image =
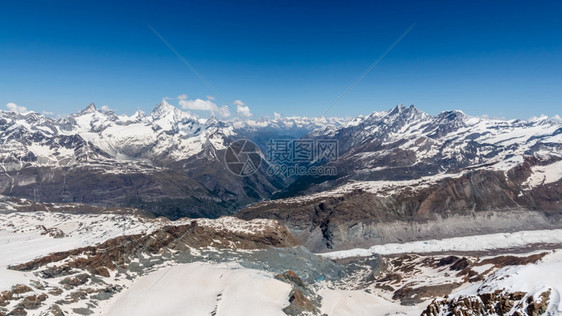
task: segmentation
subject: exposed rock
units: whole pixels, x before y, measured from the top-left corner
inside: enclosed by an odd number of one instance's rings
[[[294,272],[290,270],[286,272],[281,274],[276,274],[275,279],[288,283],[294,286],[303,288],[306,287],[306,286],[302,280],[297,276],[295,272]]]
[[[62,310],[59,305],[55,304],[51,306],[49,310],[52,316],[63,316],[65,315],[63,311]]]
[[[90,291],[87,289],[80,289],[70,293],[66,299],[65,303],[67,304],[74,303],[78,302],[80,300],[84,300],[88,298],[88,295]]]
[[[501,289],[493,292],[481,293],[474,296],[466,296],[456,297],[451,299],[447,298],[437,299],[428,305],[421,316],[438,315],[518,315],[543,315],[546,311],[548,307],[550,295],[550,290],[541,293],[535,301],[532,295],[527,296],[527,293],[519,292],[508,293]]]
[[[93,269],[93,273],[100,276],[106,277],[110,277],[110,273],[108,269],[105,267],[96,267],[94,268]]]
[[[59,282],[61,284],[66,286],[64,287],[70,288],[82,285],[86,283],[91,278],[90,275],[86,274],[87,273],[83,273],[75,276],[65,278]]]
[[[72,310],[75,314],[80,315],[90,315],[94,313],[93,311],[87,308],[73,308]]]
[[[18,284],[13,286],[11,291],[12,291],[13,294],[20,294],[32,291],[32,288],[26,285],[20,284]]]
[[[305,314],[310,315],[320,315],[320,310],[319,310],[321,298],[298,277],[293,271],[290,270],[286,272],[275,276],[276,279],[289,284],[293,287],[289,295],[289,305],[282,310],[286,315],[296,316]]]
[[[532,316],[534,316],[543,315],[547,310],[549,303],[550,296],[551,292],[550,290],[543,292],[539,295],[538,300],[534,300],[533,297],[529,297],[528,302],[527,313]]]
[[[8,316],[26,316],[28,314],[26,310],[24,308],[20,307],[15,307],[9,314],[8,312]]]
[[[50,267],[39,272],[46,277],[60,276],[65,273],[71,273],[72,269],[83,269],[95,271],[103,276],[108,276],[103,267],[112,270],[118,267],[127,267],[131,258],[142,253],[156,254],[166,250],[188,251],[188,247],[198,248],[212,246],[217,248],[236,249],[263,249],[271,247],[293,247],[298,245],[298,241],[282,225],[274,225],[255,232],[251,232],[222,229],[210,226],[199,225],[195,220],[188,224],[173,226],[166,226],[149,234],[140,234],[117,237],[106,241],[99,245],[80,248],[67,251],[54,253],[22,264],[11,266],[11,269],[26,271],[33,270],[52,262],[58,262],[65,259],[70,258],[67,264],[54,268]],[[67,278],[66,284],[73,285],[72,278]]]
[[[8,302],[14,298],[13,292],[11,291],[5,290],[0,293],[0,306],[6,306],[10,303]]]
[[[535,263],[541,259],[549,253],[543,252],[541,253],[535,254],[527,256],[510,256],[512,255],[498,256],[483,260],[478,264],[480,265],[493,264],[499,267],[511,266],[516,265],[525,265]]]
[[[413,305],[418,304],[430,298],[435,297],[444,296],[450,294],[453,290],[462,284],[456,283],[446,283],[444,284],[429,286],[412,287],[406,286],[401,288],[394,293],[393,298],[395,300],[400,300],[402,305]]]
[[[61,229],[55,227],[51,228],[46,228],[45,226],[41,225],[39,227],[42,231],[41,235],[47,235],[54,238],[62,238],[66,235],[64,233]]]
[[[372,193],[360,188],[338,193],[325,192],[309,197],[292,198],[260,202],[239,211],[235,216],[245,219],[262,218],[277,219],[284,223],[305,246],[313,251],[341,250],[356,247],[367,247],[377,244],[394,243],[437,238],[456,237],[463,235],[504,232],[525,227],[525,229],[544,229],[562,226],[562,203],[556,201],[562,194],[561,181],[523,191],[521,185],[532,166],[538,162],[529,157],[529,161],[525,166],[509,172],[507,178],[504,172],[487,170],[467,170],[462,176],[441,179],[431,183],[421,183],[415,186],[405,185],[401,187],[397,185],[390,186],[391,192]]]
[[[461,258],[457,257],[458,256],[448,256],[443,258],[442,258],[438,261],[437,266],[441,266],[450,265],[454,263]]]
[[[288,315],[294,316],[298,315],[302,315],[304,313],[311,313],[315,315],[319,314],[319,310],[301,291],[297,289],[293,289],[289,295],[289,299],[290,305],[284,308],[283,307],[283,312]]]
[[[462,258],[458,260],[454,262],[455,263],[451,265],[450,269],[453,270],[459,271],[464,269],[471,265],[471,261],[466,258]]]
[[[542,315],[546,310],[549,304],[550,290],[538,293],[517,291],[510,292],[500,288],[493,290],[486,286],[480,285],[475,294],[459,295],[451,298],[447,296],[433,300],[421,315]],[[436,262],[436,267],[450,265],[450,270],[459,270],[452,267],[466,267],[455,276],[463,277],[462,282],[473,282],[486,280],[493,272],[508,266],[533,264],[542,259],[549,252],[543,252],[525,256],[499,255],[483,259],[473,258],[461,258],[453,256],[444,257]],[[477,274],[472,268],[483,265],[493,265],[481,274]],[[502,280],[505,276],[498,278]]]
[[[93,299],[100,300],[106,300],[110,298],[114,295],[122,290],[122,287],[118,285],[111,285],[101,290],[97,293],[91,296]]]
[[[74,271],[68,266],[55,266],[53,267],[48,267],[38,272],[37,271],[37,275],[43,278],[47,279],[59,277],[69,275],[76,273],[76,271]]]
[[[44,293],[39,295],[32,295],[24,297],[23,300],[20,301],[16,307],[21,308],[27,310],[32,310],[36,309],[40,307],[42,302],[46,300],[48,296]]]
[[[49,295],[57,296],[62,294],[64,292],[63,289],[59,288],[60,287],[57,287],[50,289],[48,292]]]
[[[39,290],[44,290],[45,288],[45,287],[40,281],[32,280],[31,279],[30,283],[33,287]]]

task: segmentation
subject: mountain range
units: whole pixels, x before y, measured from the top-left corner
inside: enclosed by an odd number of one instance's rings
[[[147,115],[139,111],[131,116],[117,116],[113,112],[99,111],[93,103],[79,112],[60,119],[51,119],[35,112],[19,114],[11,112],[0,112],[0,159],[3,173],[0,177],[0,192],[8,196],[26,197],[36,201],[88,203],[105,206],[134,206],[173,218],[187,215],[213,217],[234,212],[238,206],[269,197],[275,191],[285,186],[283,180],[260,174],[241,180],[225,170],[223,158],[226,146],[239,135],[254,135],[254,140],[269,134],[293,138],[319,127],[325,122],[301,118],[276,119],[267,121],[223,122],[215,118],[203,119],[174,107],[164,101]],[[334,120],[330,122],[337,126],[341,123]]]
[[[562,128],[560,124],[543,117],[527,121],[486,119],[468,116],[460,111],[446,111],[434,116],[425,113],[414,107],[397,106],[391,110],[353,118],[332,118],[276,117],[272,119],[222,121],[215,118],[204,119],[170,105],[164,100],[149,115],[139,111],[130,116],[99,110],[93,103],[80,112],[58,119],[52,119],[34,112],[21,113],[0,112],[0,193],[6,196],[20,197],[40,202],[81,203],[103,206],[122,206],[139,208],[157,215],[163,215],[173,219],[185,216],[196,217],[215,217],[232,214],[250,204],[250,210],[275,203],[268,200],[335,192],[380,195],[381,187],[393,200],[384,202],[384,214],[401,217],[457,210],[461,208],[475,209],[524,208],[560,211],[558,176],[536,171],[551,168],[559,171],[559,161],[562,154]],[[224,162],[226,148],[237,139],[248,139],[256,143],[265,154],[270,139],[293,139],[332,140],[337,142],[339,155],[336,160],[309,162],[312,166],[328,165],[337,168],[337,174],[326,176],[301,175],[288,177],[266,172],[269,165],[263,153],[264,162],[257,172],[245,178],[228,172]],[[442,184],[445,178],[459,182],[462,190],[447,202],[439,205],[427,201],[428,196],[419,196],[410,192],[408,181]],[[489,182],[501,193],[488,202],[479,201],[488,198],[483,192],[461,186],[467,176]],[[381,181],[389,181],[404,189],[387,190]],[[520,191],[509,183],[521,184],[529,190]],[[539,191],[552,199],[537,197]],[[258,217],[267,215],[250,212]],[[246,210],[240,214],[251,214]]]
[[[131,117],[97,109],[93,104],[79,112],[56,120],[37,113],[0,112],[0,251],[0,315],[144,315],[189,313],[217,315],[455,315],[556,315],[562,311],[559,296],[562,286],[558,271],[562,265],[560,248],[562,219],[562,125],[545,117],[528,120],[500,120],[472,117],[458,111],[446,111],[434,116],[412,107],[397,106],[389,110],[355,118],[277,117],[257,120],[232,120],[204,119],[162,102],[149,115],[139,111]],[[248,174],[237,174],[229,169],[229,159],[244,159],[244,154],[260,157]],[[322,143],[335,145],[334,156],[320,155],[320,147],[311,150],[309,159],[300,160],[296,146]],[[285,161],[271,159],[272,143],[289,144],[281,154]],[[277,167],[292,167],[297,165],[307,172],[289,174],[269,172]],[[323,169],[336,171],[327,175],[310,171]],[[257,145],[254,152],[245,147],[249,140]]]

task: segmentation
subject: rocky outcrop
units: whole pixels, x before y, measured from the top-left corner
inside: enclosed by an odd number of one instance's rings
[[[562,180],[522,190],[522,184],[529,176],[531,167],[541,163],[532,157],[527,162],[507,172],[486,170],[468,171],[461,176],[446,178],[430,183],[421,182],[413,186],[388,183],[393,189],[382,188],[378,193],[359,188],[348,192],[330,191],[308,197],[275,200],[255,204],[240,211],[235,215],[244,219],[263,218],[278,219],[288,227],[301,241],[304,245],[315,251],[335,250],[377,244],[487,233],[512,231],[519,229],[534,229],[558,227],[562,226]]]
[[[537,316],[546,314],[549,303],[551,292],[547,290],[539,294],[534,296],[524,292],[507,292],[503,290],[497,290],[493,292],[481,293],[474,296],[463,296],[451,298],[446,297],[442,299],[437,299],[428,305],[421,315],[426,316],[451,315],[459,316],[480,315],[528,315]]]
[[[443,258],[438,262],[438,266],[450,264],[450,270],[457,270],[458,262],[466,262],[466,266],[459,274],[469,271],[478,266],[492,266],[481,274],[473,273],[477,277],[466,278],[462,281],[471,283],[481,282],[473,294],[463,294],[443,297],[434,299],[425,309],[421,316],[454,315],[541,315],[545,314],[550,303],[551,289],[547,287],[540,287],[533,291],[520,291],[508,290],[495,283],[511,276],[506,274],[495,275],[492,271],[505,273],[505,270],[499,270],[509,266],[521,266],[539,263],[548,253],[544,252],[525,256],[501,255],[473,260],[451,256]],[[525,288],[525,283],[520,285]]]
[[[305,284],[293,271],[289,270],[289,271],[276,275],[275,278],[276,279],[289,284],[293,287],[289,295],[289,305],[282,309],[284,313],[291,316],[308,315],[320,315],[320,304],[321,298],[313,291],[311,287]]]
[[[42,230],[41,234],[43,235],[47,235],[54,238],[62,238],[65,236],[64,232],[60,229],[55,227],[47,228],[45,226],[41,225],[38,228]]]
[[[432,297],[448,295],[462,284],[458,283],[446,283],[444,284],[423,286],[419,287],[412,287],[406,286],[401,288],[394,292],[392,299],[394,300],[398,300],[404,305],[415,305],[421,303],[427,299]]]
[[[54,315],[62,313],[60,306],[72,307],[72,313],[87,315],[93,313],[92,308],[100,301],[108,299],[121,290],[123,280],[130,280],[164,265],[168,262],[184,262],[181,260],[212,260],[206,255],[200,255],[203,250],[220,258],[226,256],[222,252],[233,253],[246,250],[264,251],[295,247],[299,245],[297,241],[285,228],[275,221],[259,220],[247,222],[236,218],[228,217],[219,219],[183,220],[175,223],[163,220],[170,225],[159,226],[155,224],[153,231],[139,234],[116,237],[96,245],[58,252],[23,263],[11,266],[10,269],[21,271],[32,271],[40,281],[34,281],[32,287],[22,284],[14,286],[11,291],[2,292],[0,296],[0,307],[10,307],[10,314],[23,314],[47,304]],[[295,281],[300,286],[291,295],[295,308],[310,309],[308,298],[303,296],[307,289],[303,282],[292,273],[287,280]],[[85,301],[89,303],[84,307],[74,308],[72,304]],[[56,298],[45,302],[48,297]]]
[[[24,297],[25,298],[21,301],[20,301],[16,307],[16,309],[32,310],[40,307],[42,302],[46,300],[48,296],[45,293],[38,295],[31,295]]]
[[[479,257],[475,255],[464,255],[428,254],[424,255],[408,254],[380,257],[380,261],[368,262],[373,257],[343,259],[339,261],[348,269],[353,267],[353,273],[345,276],[340,280],[332,283],[328,283],[328,287],[342,288],[374,294],[404,306],[418,305],[433,300],[432,304],[425,303],[427,315],[458,315],[451,313],[458,309],[455,304],[463,304],[473,308],[473,314],[467,313],[466,315],[496,315],[474,312],[489,302],[495,301],[492,306],[505,309],[510,305],[509,301],[499,298],[498,294],[494,297],[487,299],[486,293],[495,292],[495,280],[504,278],[503,272],[506,267],[512,269],[527,265],[539,264],[550,252],[542,252],[525,255],[516,255],[488,254],[484,257]],[[460,290],[467,294],[466,290],[476,288],[473,292],[484,295],[477,299],[471,295],[455,296]],[[524,298],[518,296],[517,300],[524,301],[530,296],[537,297],[523,293]],[[444,308],[445,304],[451,304],[450,309]],[[502,291],[502,295],[508,292]],[[514,300],[508,296],[507,299]]]
[[[223,228],[203,225],[199,225],[197,221],[192,221],[188,224],[175,226],[171,225],[160,228],[149,234],[142,234],[122,236],[105,241],[99,245],[80,248],[68,251],[54,253],[28,262],[9,267],[15,270],[25,271],[34,270],[47,264],[66,260],[65,266],[55,268],[51,267],[44,271],[45,275],[52,273],[59,275],[63,274],[66,269],[72,269],[76,268],[88,270],[100,276],[107,275],[109,270],[113,270],[117,267],[126,268],[132,258],[144,254],[159,254],[172,251],[187,251],[191,248],[212,247],[228,249],[262,249],[272,247],[293,247],[298,245],[298,241],[281,225],[264,226],[256,231],[234,230]]]

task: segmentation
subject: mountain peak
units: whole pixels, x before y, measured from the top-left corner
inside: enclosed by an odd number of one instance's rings
[[[438,120],[457,121],[461,122],[467,119],[469,117],[465,113],[459,110],[451,110],[449,111],[444,111],[442,112],[437,116]]]
[[[205,125],[209,126],[218,125],[220,123],[218,119],[214,116],[212,116],[206,120]]]
[[[402,104],[399,104],[393,108],[389,111],[388,112],[387,111],[388,115],[396,115],[400,113],[410,114],[411,113],[417,113],[419,114],[424,113],[424,112],[415,107],[413,104],[407,107]]]
[[[404,106],[403,104],[399,104],[393,108],[389,113],[390,115],[394,115],[399,113],[406,108]]]
[[[404,122],[408,121],[408,122],[416,120],[424,120],[429,118],[429,115],[422,111],[418,109],[413,105],[406,107],[401,104],[399,104],[391,110],[385,115],[388,119],[395,120],[404,121]]]
[[[80,114],[84,114],[91,113],[99,111],[98,110],[94,103],[90,103],[86,108],[79,112]]]
[[[141,110],[140,109],[136,111],[131,117],[138,120],[142,119],[145,115],[145,113]]]
[[[176,112],[177,108],[169,103],[165,100],[162,100],[153,110],[151,114],[156,115],[154,116],[160,117],[164,116],[167,114]]]

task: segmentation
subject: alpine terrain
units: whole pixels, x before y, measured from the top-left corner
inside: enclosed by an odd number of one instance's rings
[[[413,106],[399,105],[387,111],[351,118],[276,117],[260,119],[205,119],[163,101],[150,113],[137,112],[130,116],[98,109],[93,103],[78,113],[54,119],[32,111],[0,111],[0,315],[457,315],[562,315],[562,123],[544,116],[524,121],[472,117],[460,111],[445,111],[433,116]],[[309,147],[310,159],[297,160],[301,144],[331,144],[331,155],[319,154],[326,147]],[[252,168],[238,174],[231,168],[243,154],[253,155]],[[274,172],[295,167],[308,172]],[[257,146],[250,153],[240,142]],[[309,170],[330,170],[326,174]]]

